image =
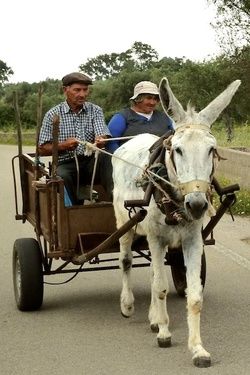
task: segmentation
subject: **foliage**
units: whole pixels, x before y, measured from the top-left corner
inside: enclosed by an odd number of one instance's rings
[[[116,61],[122,61],[123,65],[118,67],[112,66],[106,71],[102,75],[101,71],[97,71],[97,76],[101,78],[96,80],[91,88],[91,93],[89,100],[101,106],[104,112],[106,121],[117,111],[129,105],[129,99],[132,95],[135,84],[143,80],[149,80],[158,84],[164,75],[169,79],[172,88],[176,95],[184,106],[190,101],[195,104],[198,111],[209,103],[235,79],[241,79],[242,83],[232,101],[224,113],[224,117],[219,121],[231,121],[239,123],[248,123],[250,119],[250,110],[248,102],[250,95],[250,47],[246,46],[232,56],[222,55],[209,61],[196,62],[183,58],[171,58],[166,56],[159,60],[157,52],[146,44],[135,42],[131,48],[120,54]],[[18,93],[20,112],[23,127],[28,129],[36,126],[36,118],[39,83],[31,83],[23,82],[16,84],[10,84],[6,83],[3,87],[3,93],[0,99],[0,130],[5,128],[14,122],[13,97],[14,90]],[[43,115],[51,107],[64,100],[60,80],[48,79],[41,83],[43,87]],[[95,66],[89,61],[89,69],[95,70]]]
[[[217,32],[218,40],[220,45],[226,53],[233,54],[237,50],[242,47],[250,44],[250,30],[249,26],[250,22],[250,0],[208,0],[208,3],[212,3],[216,6],[217,10],[217,14],[216,19],[213,25]]]
[[[118,76],[123,70],[131,71],[136,70],[140,71],[151,68],[158,59],[158,54],[150,45],[139,42],[134,42],[131,48],[126,51],[119,54],[115,53],[99,55],[97,57],[88,59],[86,63],[79,66],[79,70],[86,73],[95,79],[100,80]]]
[[[1,60],[0,61],[0,88],[4,83],[8,81],[8,76],[12,75],[14,74],[13,70],[9,67],[8,67],[6,63]]]
[[[4,94],[0,101],[0,130],[10,126],[10,124],[14,125],[15,119],[15,115],[14,111],[13,102],[14,92],[17,92],[18,96],[18,103],[20,110],[20,115],[23,126],[23,128],[34,128],[36,125],[37,113],[38,93],[39,83],[34,83],[30,84],[26,82],[15,84],[7,84],[4,88]],[[43,89],[43,116],[47,110],[59,102],[63,100],[63,95],[60,89],[61,85],[58,80],[47,80],[42,83]]]
[[[217,141],[217,144],[222,147],[239,148],[246,148],[250,150],[250,125],[248,124],[238,125],[240,124],[235,124],[233,128],[233,136],[232,140],[228,140],[228,137],[227,130],[224,123],[215,123],[212,128],[212,132],[215,137]]]
[[[233,214],[243,216],[250,216],[250,190],[242,189],[241,187],[240,191],[235,192],[236,197],[236,201],[234,205],[231,208],[232,215]],[[224,187],[234,184],[234,182],[227,179],[222,176],[220,176],[217,178],[221,186]],[[219,197],[216,193],[215,195],[214,193],[213,204],[216,209],[219,207],[220,203]]]

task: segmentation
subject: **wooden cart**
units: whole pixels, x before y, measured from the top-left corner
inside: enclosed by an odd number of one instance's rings
[[[12,161],[15,192],[16,213],[15,219],[30,223],[34,228],[36,238],[19,238],[14,242],[13,257],[13,278],[16,302],[19,309],[24,311],[37,309],[41,307],[43,301],[44,285],[44,277],[48,275],[86,272],[100,270],[111,270],[119,268],[117,252],[119,251],[119,238],[147,215],[146,207],[142,206],[137,213],[133,214],[133,202],[127,202],[128,214],[128,222],[117,230],[112,202],[106,201],[104,192],[100,186],[94,186],[100,195],[98,201],[79,206],[64,207],[64,188],[63,181],[57,176],[52,177],[50,170],[41,163],[37,164],[35,154],[23,153],[14,157]],[[202,232],[205,245],[212,245],[216,242],[213,237],[213,229],[226,211],[236,201],[235,191],[240,189],[238,185],[229,186],[223,189],[216,183],[214,187],[216,191],[220,196],[221,203],[215,216],[211,219]],[[174,283],[178,294],[184,296],[186,285],[185,269],[181,249],[169,249],[166,253],[166,265],[170,265]],[[145,237],[136,236],[133,245],[133,254],[137,260],[132,267],[145,267],[150,265],[151,259]],[[205,285],[206,271],[205,252],[202,257],[201,277],[203,286]],[[22,201],[22,213],[19,212],[18,195],[19,186],[20,186]],[[20,185],[17,180],[16,159],[18,159],[20,174]]]
[[[50,275],[72,273],[76,275],[83,272],[102,270],[111,270],[119,268],[117,252],[119,251],[119,238],[138,223],[144,219],[147,213],[146,209],[153,193],[146,189],[144,200],[138,201],[125,201],[125,206],[128,210],[128,220],[122,227],[117,229],[112,202],[106,200],[105,193],[101,186],[93,186],[99,195],[98,201],[78,206],[65,207],[64,200],[64,187],[63,180],[56,174],[58,147],[57,143],[58,128],[53,137],[54,141],[52,160],[45,165],[38,157],[38,147],[36,143],[36,153],[22,153],[22,138],[20,122],[18,117],[18,155],[12,159],[16,212],[15,219],[20,220],[24,223],[29,222],[34,228],[34,238],[19,238],[15,241],[13,251],[13,279],[16,303],[18,308],[23,311],[35,310],[41,307],[43,301],[44,287],[44,278]],[[204,245],[212,245],[216,242],[213,237],[213,229],[223,215],[236,201],[235,191],[239,189],[238,183],[222,189],[215,179],[213,183],[215,192],[220,196],[220,205],[215,216],[211,219],[202,232]],[[182,249],[168,249],[165,258],[165,264],[170,265],[174,284],[179,295],[184,297],[186,286],[186,277]],[[145,237],[135,235],[132,248],[134,258],[133,267],[145,267],[150,265],[151,257]],[[205,252],[202,254],[201,279],[204,288],[206,276],[206,265]]]

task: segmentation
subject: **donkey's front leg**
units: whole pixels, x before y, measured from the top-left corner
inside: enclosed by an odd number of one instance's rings
[[[203,298],[203,294],[200,276],[201,268],[201,258],[203,246],[201,236],[200,236],[199,240],[194,243],[192,240],[190,243],[183,243],[183,251],[185,264],[186,268],[187,288],[187,304],[188,316],[187,316],[189,332],[188,346],[193,355],[193,362],[195,366],[200,367],[208,367],[211,365],[211,361],[210,354],[203,348],[200,335],[200,315],[202,308]]]
[[[132,239],[133,234],[131,232],[127,232],[125,235],[120,238],[120,268],[122,271],[122,289],[120,297],[120,301],[121,313],[124,317],[128,318],[133,314],[134,310],[134,298],[131,286],[131,275],[132,263],[133,257],[131,249]]]
[[[157,337],[158,345],[161,347],[167,347],[171,346],[171,335],[168,328],[169,324],[169,319],[167,311],[167,305],[166,301],[168,290],[168,284],[164,262],[165,258],[165,250],[158,247],[160,244],[149,242],[149,246],[151,251],[152,262],[151,277],[151,303],[149,313],[149,319],[151,328],[154,332],[158,331]]]

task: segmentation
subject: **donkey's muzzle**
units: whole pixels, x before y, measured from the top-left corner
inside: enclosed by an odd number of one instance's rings
[[[208,202],[204,193],[194,192],[196,193],[191,193],[186,195],[185,200],[185,208],[188,214],[188,215],[192,217],[192,219],[197,220],[201,218],[204,214],[208,208]]]

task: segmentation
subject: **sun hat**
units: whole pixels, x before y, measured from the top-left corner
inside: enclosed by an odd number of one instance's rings
[[[137,83],[134,88],[134,95],[129,99],[132,100],[136,99],[138,95],[143,94],[150,94],[159,96],[159,91],[157,85],[152,82],[148,81],[142,81],[138,83]]]
[[[92,85],[92,82],[91,78],[84,74],[78,72],[74,72],[66,75],[62,78],[62,82],[63,86],[68,86],[74,83],[83,83],[88,85]]]

